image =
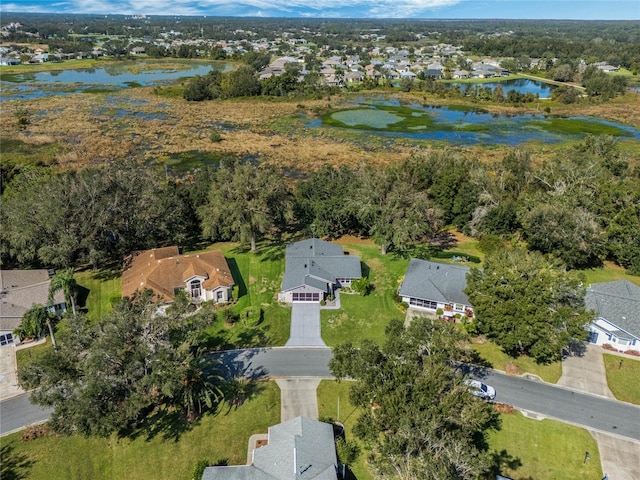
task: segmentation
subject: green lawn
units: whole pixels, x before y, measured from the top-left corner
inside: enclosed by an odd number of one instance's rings
[[[350,341],[357,344],[361,340],[367,338],[382,343],[386,326],[392,318],[404,319],[404,314],[396,306],[393,301],[392,296],[397,290],[400,281],[406,270],[410,258],[400,257],[392,253],[382,256],[378,247],[370,243],[362,244],[342,243],[345,250],[351,254],[359,256],[363,265],[363,273],[368,276],[374,287],[373,291],[365,297],[354,294],[341,294],[341,310],[321,310],[321,329],[323,339],[327,345],[333,346]]]
[[[563,478],[602,478],[598,447],[596,442],[586,430],[549,419],[540,421],[527,418],[517,412],[513,414],[501,414],[502,430],[488,433],[488,441],[491,451],[502,454],[503,460],[510,459],[511,468],[507,467],[507,462],[502,463],[501,473],[517,480],[551,480]],[[348,401],[350,382],[339,382],[323,380],[318,389],[319,417],[337,419],[345,424],[347,438],[353,440],[352,428],[359,413]],[[374,477],[367,469],[365,460],[367,452],[363,452],[352,467],[356,480],[370,480]],[[591,458],[584,464],[584,454],[588,451]],[[340,406],[340,413],[338,417],[338,398]]]
[[[75,273],[75,278],[80,288],[79,297],[79,304],[85,308],[88,317],[94,322],[109,313],[115,304],[121,300],[121,272],[118,270],[105,269],[97,272],[93,271],[84,271]]]
[[[624,269],[610,262],[605,262],[605,266],[601,268],[596,268],[588,269],[583,271],[586,277],[587,285],[595,283],[600,283],[621,280],[628,280],[640,286],[640,276],[629,275]]]
[[[606,353],[603,355],[608,385],[611,391],[618,400],[640,405],[640,360],[636,360]]]
[[[224,407],[218,414],[205,416],[190,430],[179,435],[170,427],[150,439],[145,433],[134,439],[112,437],[104,439],[77,436],[63,437],[46,437],[24,443],[20,441],[20,433],[0,438],[2,449],[2,478],[28,478],[32,480],[66,479],[119,480],[163,480],[191,480],[193,468],[197,461],[204,459],[213,464],[226,459],[230,465],[245,464],[249,437],[255,433],[266,433],[268,427],[280,422],[280,392],[275,382],[266,382],[259,384],[264,388],[261,393],[237,408]]]
[[[484,360],[489,363],[492,368],[503,371],[508,371],[513,366],[517,367],[517,372],[511,372],[521,374],[526,372],[537,375],[547,382],[553,383],[557,383],[562,373],[562,367],[561,362],[557,362],[547,365],[543,365],[537,364],[531,357],[523,357],[513,358],[504,353],[499,346],[492,342],[488,341],[482,344],[473,343],[472,347],[480,356]]]
[[[546,419],[540,421],[526,418],[520,412],[513,414],[501,414],[502,430],[488,434],[488,439],[491,450],[511,461],[503,464],[501,473],[516,480],[589,479],[599,479],[603,477],[597,443],[587,430],[559,422]],[[590,460],[585,461],[585,452],[589,452]],[[512,468],[506,467],[507,463],[511,463]]]

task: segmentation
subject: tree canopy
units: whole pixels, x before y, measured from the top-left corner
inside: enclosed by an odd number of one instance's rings
[[[485,431],[499,427],[497,414],[491,405],[471,395],[464,383],[464,376],[454,368],[452,361],[466,358],[460,346],[461,335],[448,323],[424,317],[416,317],[407,328],[398,320],[392,321],[387,329],[387,340],[382,348],[370,341],[364,341],[359,349],[349,343],[334,348],[330,368],[336,377],[355,379],[350,391],[350,402],[362,410],[353,432],[371,449],[370,461],[379,475],[405,479],[475,479],[490,468],[491,462],[483,436]]]
[[[44,352],[19,371],[19,381],[24,388],[33,389],[32,402],[54,409],[50,423],[57,432],[104,436],[137,427],[151,415],[172,407],[192,418],[198,416],[206,407],[212,405],[219,391],[220,381],[211,367],[207,368],[200,346],[204,328],[213,321],[213,315],[186,315],[183,308],[170,309],[166,315],[156,314],[157,306],[150,301],[150,296],[147,291],[134,300],[125,299],[108,315],[92,326],[82,314],[70,316],[59,335],[58,348]]]
[[[472,268],[468,276],[466,292],[472,305],[479,331],[495,341],[507,353],[513,356],[528,355],[542,363],[560,360],[563,349],[572,342],[587,339],[585,327],[594,316],[584,308],[585,287],[581,276],[574,272],[568,272],[562,263],[555,258],[517,248],[498,250],[486,256],[483,270]]]

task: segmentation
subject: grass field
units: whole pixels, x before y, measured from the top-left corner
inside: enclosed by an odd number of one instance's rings
[[[80,288],[79,299],[79,303],[86,311],[87,316],[94,322],[109,313],[115,304],[121,300],[121,272],[118,270],[102,270],[98,272],[86,270],[75,274],[75,278]]]
[[[236,408],[224,405],[217,414],[205,416],[192,427],[181,433],[170,425],[152,437],[143,431],[135,438],[85,438],[80,436],[60,437],[44,437],[28,442],[21,442],[19,433],[0,438],[2,449],[2,479],[12,479],[49,480],[53,479],[80,480],[90,479],[95,480],[191,480],[194,466],[199,460],[207,460],[211,465],[226,460],[229,465],[245,464],[249,437],[255,433],[266,433],[268,427],[280,422],[280,392],[274,381],[260,384],[263,392]]]
[[[618,400],[640,405],[640,360],[636,360],[606,353],[603,356],[605,366],[607,381],[610,390]]]
[[[587,430],[552,420],[538,420],[528,419],[518,412],[514,414],[501,414],[502,430],[489,433],[488,439],[491,450],[499,454],[504,451],[503,456],[510,460],[511,468],[506,465],[501,469],[501,473],[516,480],[599,479],[603,477],[597,443]],[[585,462],[585,452],[589,452],[590,459]]]
[[[491,451],[499,455],[506,461],[502,464],[501,473],[509,476],[515,480],[544,480],[589,478],[598,479],[602,477],[597,443],[586,430],[551,420],[540,421],[527,418],[517,412],[513,414],[501,414],[502,430],[488,433],[488,441]],[[325,380],[321,382],[318,391],[319,414],[321,418],[330,418],[344,422],[347,439],[354,440],[352,429],[359,412],[348,402],[349,382],[337,382]],[[363,452],[351,467],[356,480],[370,480],[374,478],[366,467],[366,452]],[[591,458],[584,464],[584,455],[588,450]],[[338,416],[338,398],[341,411]]]
[[[537,364],[531,357],[523,357],[513,358],[504,353],[499,346],[492,342],[488,341],[484,343],[472,343],[473,350],[477,352],[483,360],[489,363],[492,368],[517,374],[529,373],[537,375],[547,382],[553,383],[557,383],[562,373],[562,367],[561,362],[557,362],[547,365],[543,365]]]

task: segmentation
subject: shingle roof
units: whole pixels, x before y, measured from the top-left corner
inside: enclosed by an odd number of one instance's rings
[[[332,425],[304,417],[297,417],[288,421],[269,428],[268,444],[255,450],[253,457],[253,465],[232,467],[207,467],[201,480],[337,480],[337,461]]]
[[[640,287],[627,280],[617,281],[593,284],[587,289],[585,296],[585,304],[587,308],[595,311],[599,317],[603,318],[620,329],[633,335],[637,338],[640,338]]]
[[[466,285],[466,274],[471,270],[467,267],[443,264],[412,258],[399,291],[400,296],[416,298],[444,303],[450,302],[470,305],[468,297],[464,292]]]
[[[328,283],[335,283],[337,278],[360,278],[362,274],[359,256],[345,255],[342,246],[314,238],[287,245],[286,251],[285,272],[282,283],[282,290],[287,291],[305,285],[325,291]]]
[[[48,298],[50,283],[50,276],[48,270],[44,269],[36,270],[0,270],[0,331],[13,330],[18,326],[23,315],[28,310],[35,304],[48,305]],[[54,299],[55,304],[65,303],[64,294],[60,291],[55,294]]]
[[[122,278],[122,296],[132,296],[137,290],[150,289],[158,296],[167,301],[173,300],[175,287],[184,287],[186,280],[194,276],[204,277],[203,287],[209,290],[214,290],[219,287],[229,287],[235,284],[223,253],[219,250],[187,255],[180,255],[176,246],[136,252],[125,260],[125,267]]]

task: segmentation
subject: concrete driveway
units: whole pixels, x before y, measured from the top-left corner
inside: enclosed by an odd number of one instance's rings
[[[318,408],[317,395],[316,391],[321,379],[317,378],[289,378],[285,379],[276,379],[276,383],[280,387],[281,393],[281,423],[300,416],[304,416],[313,419],[318,419]]]
[[[319,347],[327,347],[321,338],[320,317],[320,305],[317,303],[293,303],[291,313],[291,324],[290,337],[285,346],[288,347],[314,346]]]
[[[0,346],[0,401],[22,394],[25,391],[19,387],[17,379],[17,368],[15,352],[15,345]]]

